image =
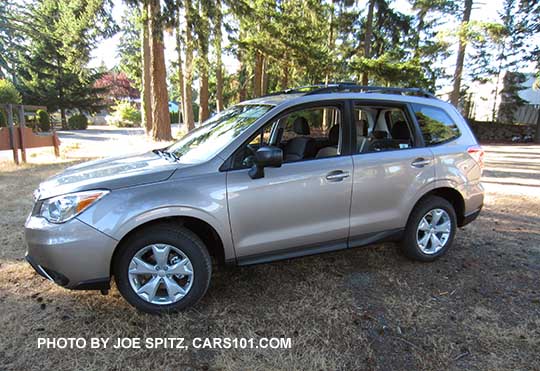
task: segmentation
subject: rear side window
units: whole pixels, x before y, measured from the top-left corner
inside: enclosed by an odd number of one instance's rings
[[[425,142],[428,147],[450,141],[460,136],[460,130],[451,118],[444,110],[435,107],[418,104],[413,104],[413,108]]]

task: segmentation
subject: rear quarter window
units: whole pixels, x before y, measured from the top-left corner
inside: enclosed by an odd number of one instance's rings
[[[447,142],[453,140],[461,135],[459,128],[449,115],[442,109],[436,107],[418,104],[413,104],[413,108],[423,136],[425,142],[427,146],[431,146]]]

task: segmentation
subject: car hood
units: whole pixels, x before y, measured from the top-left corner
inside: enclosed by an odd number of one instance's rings
[[[180,167],[186,166],[171,161],[153,152],[108,158],[87,162],[70,167],[41,183],[35,196],[40,199],[44,199],[68,193],[94,189],[107,189],[111,190],[126,187],[162,181],[167,179]]]

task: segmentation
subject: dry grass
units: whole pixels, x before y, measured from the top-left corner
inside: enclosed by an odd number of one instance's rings
[[[0,191],[2,195],[0,222],[2,248],[0,252],[0,370],[85,369],[92,370],[187,369],[322,370],[381,369],[478,369],[487,370],[520,369],[540,370],[540,187],[535,185],[540,173],[540,162],[522,162],[510,154],[523,153],[531,158],[540,157],[540,147],[513,147],[505,156],[506,148],[493,146],[487,160],[487,175],[494,181],[487,184],[486,208],[479,219],[459,232],[452,251],[434,264],[422,264],[406,260],[389,244],[250,267],[218,270],[214,275],[207,295],[197,307],[185,313],[158,317],[138,313],[123,300],[115,288],[108,297],[94,292],[67,291],[38,277],[23,260],[24,250],[22,225],[31,206],[31,192],[43,178],[62,169],[67,164],[29,165],[19,168],[4,163],[0,164]],[[70,350],[37,349],[37,337],[183,337],[190,340],[196,337],[292,337],[292,349],[216,350],[140,349]],[[528,180],[516,186],[514,167],[524,170]],[[488,173],[496,167],[497,175]]]

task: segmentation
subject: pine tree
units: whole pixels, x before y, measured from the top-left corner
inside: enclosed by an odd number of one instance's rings
[[[81,111],[91,111],[99,108],[100,99],[98,95],[99,91],[92,85],[100,75],[98,71],[87,68],[91,50],[101,38],[110,36],[116,29],[111,17],[110,2],[103,0],[58,0],[60,1],[44,0],[38,3],[30,5],[28,12],[32,18],[32,24],[26,23],[24,31],[28,41],[28,51],[20,56],[17,65],[17,84],[26,103],[44,105],[51,111],[60,109],[63,127],[67,125],[66,109],[77,109]],[[34,31],[39,30],[39,34]]]

